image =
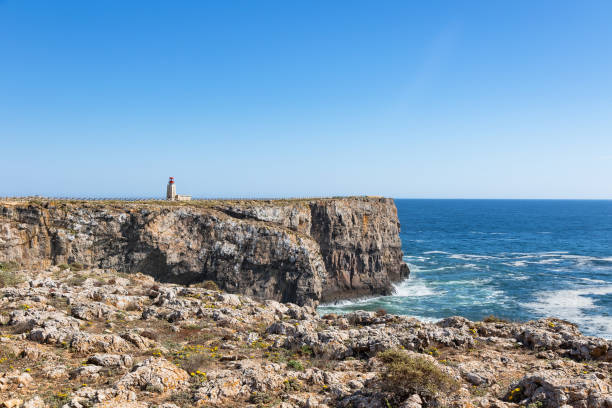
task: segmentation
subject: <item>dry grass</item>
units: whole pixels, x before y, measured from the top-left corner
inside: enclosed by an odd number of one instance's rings
[[[191,285],[193,287],[198,288],[202,288],[208,290],[216,291],[220,291],[220,290],[218,286],[215,282],[210,280],[207,280],[202,282]]]
[[[86,268],[85,267],[83,264],[76,262],[75,263],[71,263],[69,266],[71,271],[75,272],[80,271],[81,271]]]
[[[376,310],[375,314],[377,315],[375,316],[381,317],[386,315],[387,313],[387,311],[385,309],[381,308],[377,310]]]
[[[6,262],[0,262],[0,271],[11,272],[17,271],[20,267],[19,264],[13,261],[10,261]]]
[[[223,209],[229,207],[248,208],[260,206],[263,204],[283,207],[283,206],[306,205],[311,202],[322,202],[341,199],[346,200],[361,200],[376,199],[379,197],[369,196],[335,196],[333,197],[282,198],[270,199],[194,199],[190,201],[173,201],[149,199],[140,200],[94,199],[96,200],[78,199],[62,199],[18,197],[1,199],[0,201],[4,203],[18,204],[42,207],[45,208],[53,207],[64,208],[70,206],[77,205],[82,207],[99,208],[109,207],[122,208],[129,206],[138,208],[155,206],[158,207],[187,207],[207,209]]]
[[[484,317],[482,321],[485,323],[509,323],[509,320],[498,317],[493,315],[489,315],[489,316]]]
[[[87,276],[80,274],[75,274],[65,282],[71,286],[80,286],[87,280]]]
[[[17,275],[15,271],[9,270],[0,269],[0,288],[5,287],[14,286],[22,282],[22,278],[21,277]]]
[[[179,362],[179,366],[189,373],[194,373],[199,371],[206,372],[208,367],[211,365],[211,359],[208,355],[201,353],[195,353],[191,354],[184,359]]]

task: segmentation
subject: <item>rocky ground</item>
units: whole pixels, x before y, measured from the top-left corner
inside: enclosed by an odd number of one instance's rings
[[[219,292],[210,281],[193,287],[156,283],[153,278],[140,274],[127,275],[100,269],[76,271],[55,266],[45,271],[3,271],[0,277],[0,406],[9,407],[318,407],[383,407],[612,407],[612,341],[584,336],[572,324],[554,319],[517,323],[499,321],[473,322],[456,316],[434,324],[424,323],[409,317],[389,315],[383,311],[319,316],[314,309]]]

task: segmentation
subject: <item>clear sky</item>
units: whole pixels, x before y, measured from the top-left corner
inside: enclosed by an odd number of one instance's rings
[[[367,194],[411,198],[612,198],[612,1],[356,1],[151,1],[40,1],[0,0],[0,127],[2,180],[0,195],[25,195],[135,197],[164,195],[167,176],[176,176],[178,192],[201,197],[259,197]]]

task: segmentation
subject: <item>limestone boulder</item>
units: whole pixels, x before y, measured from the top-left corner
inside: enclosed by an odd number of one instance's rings
[[[122,377],[116,385],[116,389],[151,390],[161,393],[186,387],[188,385],[189,375],[185,371],[161,357],[151,357],[136,365],[133,370]]]

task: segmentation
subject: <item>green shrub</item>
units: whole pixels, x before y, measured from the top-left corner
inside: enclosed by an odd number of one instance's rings
[[[304,369],[304,368],[301,362],[296,360],[291,360],[287,362],[287,366],[295,370],[299,371],[303,371]]]
[[[179,391],[172,393],[168,399],[168,401],[173,403],[181,407],[192,407],[194,404],[192,393],[188,391]]]
[[[439,368],[429,358],[418,356],[411,356],[403,350],[388,350],[378,354],[377,357],[383,362],[384,366],[383,372],[380,375],[381,384],[384,389],[402,398],[414,393],[424,396],[435,396],[442,392],[446,393],[454,391],[459,388],[459,383]]]
[[[45,395],[43,399],[47,405],[52,408],[59,408],[69,402],[69,397],[71,390],[67,389],[53,393],[49,392]]]
[[[78,263],[74,262],[76,263],[71,263],[69,266],[70,270],[74,272],[81,271],[85,268],[83,264]]]
[[[311,346],[307,345],[302,345],[300,352],[301,355],[309,357],[313,355],[314,353],[314,352]]]
[[[296,392],[302,390],[303,387],[301,382],[298,380],[294,378],[288,378],[290,379],[285,379],[283,382],[283,388],[285,392]]]
[[[263,392],[258,392],[254,391],[250,396],[248,400],[248,402],[252,403],[253,404],[269,404],[273,402],[275,398],[271,395],[267,393]]]

